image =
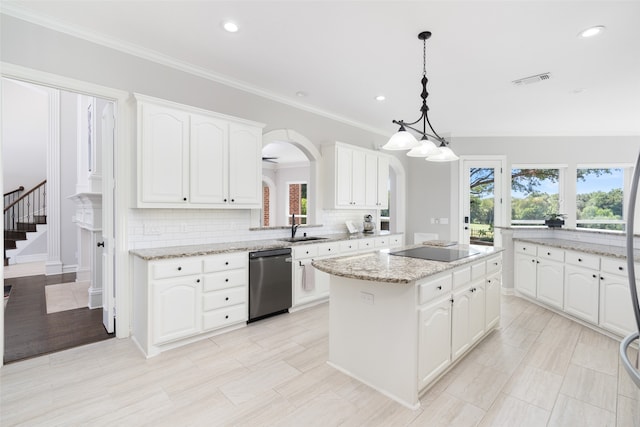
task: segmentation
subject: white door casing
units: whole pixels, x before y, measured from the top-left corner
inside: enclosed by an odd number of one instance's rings
[[[115,192],[113,167],[115,134],[115,118],[113,105],[110,101],[105,107],[102,113],[102,204],[102,242],[103,246],[102,259],[102,289],[103,323],[108,333],[114,333],[115,309],[115,284],[114,280],[115,258],[114,252],[115,232],[114,222],[115,216]]]

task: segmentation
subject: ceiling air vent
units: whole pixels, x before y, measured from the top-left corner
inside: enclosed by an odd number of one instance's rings
[[[548,71],[547,73],[544,73],[519,79],[513,81],[514,84],[519,86],[529,84],[535,83],[543,81],[550,79],[551,75]]]

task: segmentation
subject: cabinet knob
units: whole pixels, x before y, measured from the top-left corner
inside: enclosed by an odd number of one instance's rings
[[[196,282],[199,283],[200,283],[200,279],[197,279]]]
[[[601,276],[600,279],[600,280],[604,280],[605,278]]]
[[[229,262],[227,261],[226,260],[225,265],[229,265]]]
[[[231,199],[231,202],[235,202],[235,199]]]
[[[229,282],[229,279],[227,278],[226,277],[225,282]]]
[[[598,277],[594,274],[591,276],[594,278]]]
[[[226,314],[225,319],[228,319],[230,317],[227,315]]]
[[[619,271],[623,271],[625,269],[621,266],[618,267]]]
[[[183,270],[182,269],[182,267],[180,266],[176,269],[179,271]]]
[[[187,198],[185,197],[184,196],[183,201],[187,201]]]
[[[105,242],[103,241],[104,242],[99,242],[97,243],[97,247],[105,247]]]
[[[229,297],[227,297],[226,296],[225,301],[228,301],[229,299]]]
[[[224,202],[228,202],[227,201],[226,197],[225,199],[223,199]]]
[[[329,253],[331,250],[331,248],[328,248]]]
[[[535,262],[538,264],[541,262],[537,261]]]
[[[438,287],[435,289],[440,290],[442,289],[442,286],[436,286]]]
[[[552,254],[549,252],[547,252],[547,255],[549,256]]]
[[[582,258],[578,258],[578,262],[582,262],[583,261]]]
[[[491,280],[489,279],[486,281],[489,283],[491,283]]]

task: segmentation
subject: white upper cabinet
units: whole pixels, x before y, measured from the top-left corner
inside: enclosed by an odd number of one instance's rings
[[[142,119],[139,130],[139,174],[147,178],[139,182],[140,201],[144,203],[173,203],[186,204],[189,186],[188,180],[189,160],[189,115],[183,112],[150,104],[141,104],[138,111]]]
[[[322,146],[323,164],[326,178],[325,189],[325,208],[384,209],[388,207],[388,189],[389,161],[385,154],[341,143],[334,143]]]
[[[136,94],[138,105],[138,207],[171,208],[259,208],[261,204],[261,177],[262,125],[257,123],[174,103]]]

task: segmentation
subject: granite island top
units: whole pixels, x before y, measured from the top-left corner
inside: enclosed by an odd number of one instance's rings
[[[382,231],[372,233],[356,233],[354,234],[342,233],[323,235],[317,235],[323,239],[293,242],[288,242],[284,240],[272,239],[255,240],[207,244],[140,249],[131,249],[129,253],[145,260],[155,260],[220,254],[234,252],[255,251],[283,248],[304,245],[316,244],[347,240],[353,240],[401,234]]]
[[[472,245],[458,245],[446,247],[450,249],[474,249],[481,253],[472,256],[449,262],[433,261],[388,254],[392,252],[420,247],[423,245],[411,245],[391,250],[383,250],[365,254],[333,258],[313,261],[312,265],[319,270],[333,275],[348,278],[371,281],[390,283],[406,284],[477,260],[503,251],[502,248]]]
[[[605,245],[564,239],[552,238],[515,238],[512,240],[554,247],[567,250],[572,250],[597,255],[613,257],[626,259],[626,248],[621,246]],[[634,259],[636,262],[640,262],[640,250],[634,250]]]

